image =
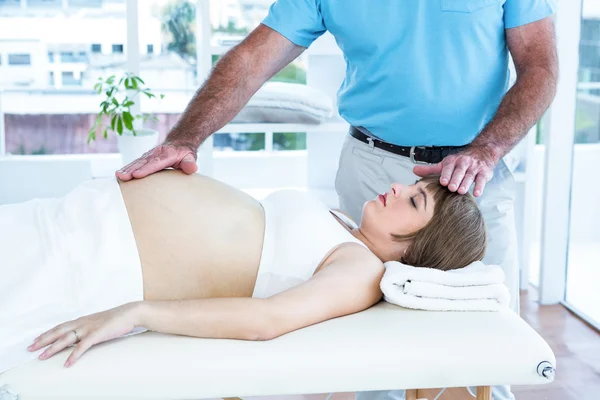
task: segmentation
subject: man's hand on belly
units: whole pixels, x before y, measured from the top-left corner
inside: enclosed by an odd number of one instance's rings
[[[432,165],[419,165],[414,167],[413,172],[417,175],[423,177],[430,175],[440,175],[440,182],[443,186],[447,186],[450,191],[462,194],[467,193],[473,183],[475,183],[474,196],[481,196],[486,184],[491,180],[495,166],[499,160],[492,150],[483,147],[468,147],[468,148],[456,154],[445,157],[440,163]]]

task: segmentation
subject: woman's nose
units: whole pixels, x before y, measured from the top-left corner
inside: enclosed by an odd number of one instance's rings
[[[398,194],[402,192],[402,191],[405,187],[406,186],[399,183],[393,183],[391,186],[391,188],[394,194]]]

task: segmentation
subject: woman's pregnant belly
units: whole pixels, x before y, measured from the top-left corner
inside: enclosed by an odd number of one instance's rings
[[[251,297],[255,283],[261,256],[265,224],[264,210],[257,200],[237,189],[208,177],[196,174],[187,175],[179,171],[165,170],[142,179],[119,183],[131,223],[141,261],[144,284],[144,299],[149,300],[177,300],[216,297]]]

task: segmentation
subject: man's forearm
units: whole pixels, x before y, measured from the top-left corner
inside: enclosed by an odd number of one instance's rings
[[[232,120],[251,97],[268,79],[301,54],[304,48],[296,45],[275,31],[260,24],[243,42],[225,54],[219,61],[204,84],[196,93],[175,125],[167,136],[166,141],[191,146],[197,149],[206,138]]]
[[[542,116],[551,103],[556,91],[557,75],[553,70],[542,67],[533,67],[521,73],[515,84],[507,93],[501,103],[495,116],[471,144],[472,147],[481,147],[487,150],[492,156],[496,162],[509,152],[518,142],[524,138],[529,130]]]
[[[254,73],[252,66],[252,55],[242,49],[234,49],[226,54],[217,64],[204,84],[196,93],[177,122],[171,130],[166,141],[189,143],[197,148],[206,138],[229,122],[239,111],[264,82]]]

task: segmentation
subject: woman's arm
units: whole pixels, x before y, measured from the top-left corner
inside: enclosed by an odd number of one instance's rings
[[[383,263],[373,255],[366,253],[365,249],[356,244],[348,244],[342,246],[331,255],[327,264],[307,282],[266,299],[242,298],[220,298],[177,301],[149,301],[139,303],[136,313],[137,325],[159,332],[209,338],[225,338],[251,340],[268,340],[297,329],[330,319],[364,310],[381,300],[379,285],[384,271]]]
[[[151,301],[131,303],[64,323],[39,336],[29,350],[34,351],[51,344],[39,358],[47,359],[76,341],[75,330],[80,340],[64,365],[70,366],[93,345],[122,336],[138,325],[158,332],[208,338],[224,338],[250,340],[268,340],[289,332],[330,319],[358,312],[368,308],[379,301],[382,295],[379,286],[384,270],[382,262],[355,242],[341,246],[328,257],[326,264],[307,282],[266,299],[242,298],[221,298],[175,301]]]

